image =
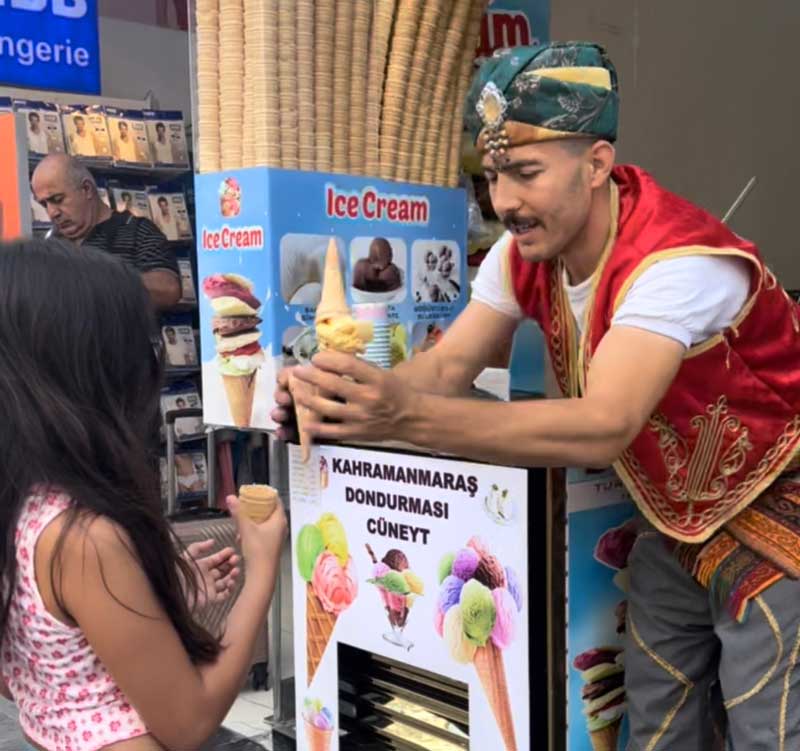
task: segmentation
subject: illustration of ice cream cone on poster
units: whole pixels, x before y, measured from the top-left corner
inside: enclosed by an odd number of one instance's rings
[[[594,751],[617,751],[623,716],[626,710],[626,694],[624,684],[624,652],[618,646],[597,646],[582,652],[573,659],[573,666],[584,682],[581,694],[586,726]],[[628,560],[638,533],[637,520],[631,519],[622,524],[607,530],[600,536],[594,550],[594,560],[615,571],[613,582],[623,593],[627,594],[629,585]],[[623,599],[615,606],[614,613],[617,634],[624,634],[626,630],[627,601]]]
[[[303,719],[306,738],[306,744],[305,748],[309,751],[329,751],[335,727],[333,713],[318,700],[304,699]]]
[[[373,335],[372,323],[354,320],[347,302],[337,241],[331,238],[326,252],[321,297],[315,316],[315,326],[319,350],[331,350],[351,354],[363,354]],[[298,407],[296,413],[303,462],[307,462],[310,457],[311,437],[306,429],[307,425],[317,419],[316,415],[306,408]],[[311,390],[295,377],[289,376],[289,388],[293,395],[300,393],[304,387]]]
[[[316,524],[307,524],[300,529],[296,544],[296,558],[299,571],[306,583],[306,624],[307,686],[311,685],[332,635],[338,618],[354,601],[358,591],[355,567],[349,549],[345,531],[341,523],[333,513],[324,513]]]
[[[522,610],[523,598],[518,578],[513,569],[503,566],[480,538],[472,537],[464,548],[443,558],[439,567],[440,588],[434,623],[437,632],[444,640],[453,659],[462,664],[473,664],[495,719],[504,751],[518,751],[503,654],[515,638],[517,616]]]
[[[216,274],[203,279],[203,289],[215,314],[212,323],[217,353],[217,360],[233,422],[239,428],[249,427],[251,423],[257,371],[263,365],[265,358],[260,342],[261,335],[257,327],[263,321],[257,316],[262,304],[253,294],[253,284],[246,278],[236,274]]]
[[[584,704],[583,712],[587,721],[587,728],[594,751],[617,751],[622,719],[626,709],[626,694],[624,684],[624,653],[619,647],[596,647],[580,654],[573,660],[573,667],[579,671],[585,684],[582,690],[582,697]]]
[[[376,587],[388,615],[390,630],[383,634],[383,640],[409,651],[414,647],[413,643],[405,637],[404,632],[411,609],[417,597],[424,595],[424,584],[421,578],[409,570],[409,562],[405,554],[397,549],[390,549],[380,562],[369,544],[365,546],[373,564],[372,578],[367,581]]]

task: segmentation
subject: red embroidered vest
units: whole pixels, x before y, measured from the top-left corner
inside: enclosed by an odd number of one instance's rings
[[[534,263],[523,261],[514,242],[509,245],[509,267],[514,293],[525,313],[538,321],[546,336],[556,376],[564,396],[580,396],[593,355],[610,326],[615,311],[636,278],[656,261],[687,255],[718,254],[744,257],[753,264],[750,298],[730,329],[688,350],[678,375],[646,427],[613,466],[646,517],[663,533],[685,542],[702,542],[760,495],[789,465],[800,445],[800,332],[797,308],[764,265],[754,245],[738,237],[710,214],[660,187],[645,171],[624,165],[613,170],[615,237],[611,237],[596,273],[593,298],[588,305],[582,341],[578,343],[573,316],[563,288],[561,261]]]

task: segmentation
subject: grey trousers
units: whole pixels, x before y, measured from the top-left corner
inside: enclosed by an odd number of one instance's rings
[[[629,751],[709,751],[714,748],[714,694],[721,690],[727,724],[727,750],[732,751],[798,751],[800,747],[800,668],[797,664],[800,651],[800,582],[784,579],[768,589],[752,603],[747,620],[741,624],[732,619],[725,608],[713,602],[706,591],[685,571],[664,544],[664,537],[647,525],[636,542],[629,559],[631,577],[625,657],[626,690],[630,727]]]

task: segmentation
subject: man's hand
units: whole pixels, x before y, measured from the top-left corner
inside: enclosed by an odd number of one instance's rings
[[[312,366],[296,368],[293,372],[296,377],[314,387],[317,394],[298,395],[298,406],[306,407],[324,419],[335,421],[330,423],[313,423],[308,426],[309,433],[316,438],[332,440],[362,440],[375,441],[404,439],[403,429],[411,410],[415,392],[392,371],[382,369],[349,355],[332,352],[322,352],[315,356]]]
[[[285,368],[278,373],[274,397],[277,406],[271,413],[272,419],[278,424],[277,435],[283,441],[296,440],[297,436],[296,420],[293,397],[289,389],[289,374],[296,370],[296,366],[291,368]]]
[[[184,558],[192,567],[195,574],[197,586],[197,602],[189,602],[190,609],[197,612],[225,601],[231,594],[236,587],[240,573],[239,563],[240,559],[233,548],[228,547],[209,555],[215,544],[214,540],[209,539],[191,544],[187,547]]]

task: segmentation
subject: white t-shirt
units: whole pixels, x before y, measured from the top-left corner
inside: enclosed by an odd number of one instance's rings
[[[612,318],[612,324],[635,327],[674,339],[688,348],[712,337],[731,325],[747,300],[749,294],[751,267],[749,260],[733,257],[695,255],[656,262],[636,279]],[[510,235],[506,232],[492,248],[482,264],[472,287],[472,298],[515,320],[525,317],[504,274],[504,256]],[[580,332],[593,279],[571,286],[564,280],[565,290]]]
[[[169,164],[173,162],[172,150],[172,146],[169,141],[161,142],[156,139],[153,143],[155,151],[155,161],[159,163],[165,163]]]
[[[48,140],[46,132],[40,129],[38,133],[35,133],[29,126],[28,131],[28,137],[29,151],[39,154],[47,154],[49,149],[48,144]]]
[[[86,131],[81,136],[77,131],[70,135],[71,150],[73,155],[84,156],[96,156],[93,136]]]
[[[132,137],[130,136],[124,141],[120,136],[117,139],[118,160],[126,162],[134,162],[138,161],[136,145]]]

